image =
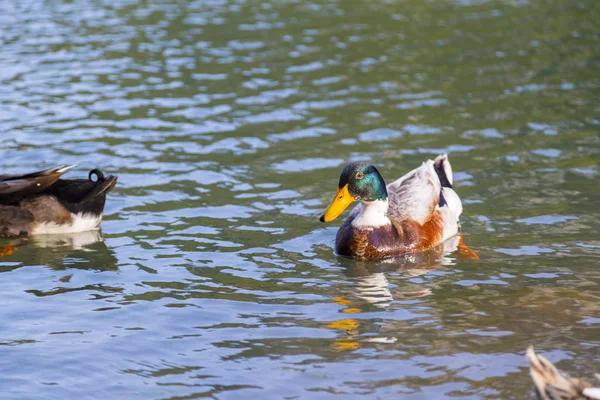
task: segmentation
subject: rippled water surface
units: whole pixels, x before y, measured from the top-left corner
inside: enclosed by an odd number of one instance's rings
[[[523,350],[531,344],[569,373],[589,377],[600,368],[600,232],[598,166],[600,158],[600,4],[594,0],[452,1],[246,1],[124,0],[26,1],[0,3],[0,165],[2,172],[19,172],[63,164],[79,164],[69,175],[82,177],[94,166],[119,176],[119,184],[109,196],[101,232],[34,238],[0,260],[0,399],[116,398],[135,399],[232,398],[343,399],[407,398],[528,399],[532,393]],[[316,219],[333,194],[340,170],[348,160],[373,160],[389,182],[440,152],[449,152],[465,211],[462,218],[463,239],[481,257],[478,261],[455,252],[455,243],[392,263],[362,263],[335,257],[331,246],[339,221],[324,226]]]

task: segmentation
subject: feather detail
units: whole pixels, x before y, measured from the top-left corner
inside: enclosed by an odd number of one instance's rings
[[[570,377],[566,374],[560,371],[549,361],[544,357],[535,353],[533,346],[531,346],[527,349],[526,356],[530,363],[530,373],[535,385],[538,396],[541,400],[582,400],[599,399],[600,397],[592,397],[600,393],[600,389],[592,388],[590,383],[584,380]]]

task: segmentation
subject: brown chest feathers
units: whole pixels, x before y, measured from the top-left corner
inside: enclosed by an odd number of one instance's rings
[[[356,228],[352,227],[353,216],[348,217],[337,232],[335,250],[337,254],[364,260],[369,259],[378,259],[417,252],[430,248],[440,243],[443,238],[443,219],[437,209],[428,221],[422,225],[413,220],[392,221],[390,225],[374,228]]]

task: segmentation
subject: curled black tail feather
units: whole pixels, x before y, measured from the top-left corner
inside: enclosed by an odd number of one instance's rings
[[[104,175],[102,171],[98,169],[93,169],[89,172],[88,179],[93,182],[98,182],[104,180]],[[91,178],[95,175],[96,176],[96,180],[95,181]]]
[[[103,213],[106,195],[115,185],[117,181],[118,176],[109,175],[105,176],[99,169],[92,169],[88,175],[88,179],[80,179],[72,180],[60,179],[42,193],[53,196],[71,213],[89,213],[99,215]]]

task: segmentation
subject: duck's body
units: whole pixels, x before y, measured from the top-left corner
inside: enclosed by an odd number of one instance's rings
[[[361,202],[348,216],[338,231],[336,237],[335,250],[338,254],[359,259],[378,259],[420,251],[433,247],[458,234],[458,219],[462,211],[461,201],[452,188],[452,171],[447,155],[440,155],[433,161],[429,160],[399,179],[386,186],[376,168],[365,163],[352,163],[343,170],[334,201],[321,217],[321,221],[326,222],[333,220],[355,199]]]
[[[70,233],[98,229],[102,216],[107,192],[113,188],[117,180],[116,176],[104,176],[100,170],[91,170],[87,179],[68,180],[59,178],[72,167],[59,167],[42,171],[20,175],[0,175],[0,237],[15,237],[39,234],[58,233]],[[97,178],[94,182],[92,176]]]
[[[534,349],[530,346],[527,351],[527,357],[530,363],[530,373],[536,387],[536,394],[540,400],[585,400],[600,399],[600,388],[593,388],[591,384],[583,379],[573,378],[561,372],[549,361],[544,357],[535,353]]]

